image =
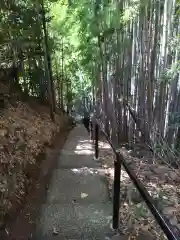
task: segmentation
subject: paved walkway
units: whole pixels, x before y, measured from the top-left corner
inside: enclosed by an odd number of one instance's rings
[[[93,240],[108,239],[108,234],[111,234],[110,226],[112,221],[112,205],[110,201],[105,177],[99,164],[93,158],[93,148],[86,130],[82,125],[79,125],[72,130],[60,155],[58,161],[58,168],[54,171],[48,191],[46,202],[42,205],[41,214],[39,221],[37,224],[37,230],[35,239],[59,239],[63,240],[66,239],[73,240],[86,239]]]

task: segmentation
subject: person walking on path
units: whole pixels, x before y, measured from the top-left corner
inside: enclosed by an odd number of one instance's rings
[[[88,133],[90,133],[90,116],[88,112],[85,112],[84,114],[83,121],[82,120],[84,127],[85,125],[86,130],[87,128]]]

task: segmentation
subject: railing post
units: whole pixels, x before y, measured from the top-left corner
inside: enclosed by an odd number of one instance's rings
[[[90,125],[89,123],[90,127],[90,139],[93,140],[93,126],[92,119],[90,119]]]
[[[98,146],[99,136],[99,127],[97,123],[95,123],[95,159],[97,160],[99,156],[99,150]]]
[[[114,178],[113,201],[113,229],[118,229],[119,227],[119,215],[120,199],[120,181],[121,169],[121,165],[118,153],[116,153],[116,158],[114,162]]]

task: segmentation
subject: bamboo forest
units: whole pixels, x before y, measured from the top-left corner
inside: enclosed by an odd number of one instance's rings
[[[180,239],[180,119],[180,0],[0,0],[0,149],[0,239],[32,239],[26,236],[31,232],[29,225],[39,225],[25,221],[26,211],[34,212],[25,208],[42,200],[43,191],[51,178],[50,172],[54,172],[57,167],[53,160],[59,150],[71,151],[64,149],[68,141],[86,143],[95,146],[95,159],[99,161],[112,196],[113,210],[112,225],[115,230],[119,229],[119,238],[94,237],[85,233],[65,236],[62,228],[53,225],[50,232],[59,239],[167,239]],[[156,208],[167,218],[168,224],[163,223],[156,216]],[[90,194],[79,190],[84,201]],[[79,204],[78,200],[73,199],[70,204]],[[171,231],[162,226],[171,224]],[[115,227],[115,217],[120,227]],[[94,181],[91,188],[99,184]],[[96,221],[87,216],[89,222]],[[75,189],[81,189],[77,182]],[[41,187],[34,194],[37,185]],[[77,140],[78,136],[82,137],[83,141]],[[82,118],[87,131],[82,125]],[[117,205],[118,214],[114,211]],[[179,236],[173,238],[173,233]]]

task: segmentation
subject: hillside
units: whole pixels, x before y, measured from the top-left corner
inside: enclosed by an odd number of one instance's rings
[[[47,146],[51,145],[57,133],[67,126],[69,122],[69,118],[64,114],[55,114],[55,123],[49,118],[49,109],[46,107],[40,104],[36,98],[29,98],[26,102],[20,101],[22,95],[18,92],[10,92],[9,87],[1,82],[0,84],[1,94],[1,101],[0,118],[0,227],[3,228],[5,223],[9,217],[23,201],[38,174],[38,167],[44,159],[43,153],[46,151]]]

